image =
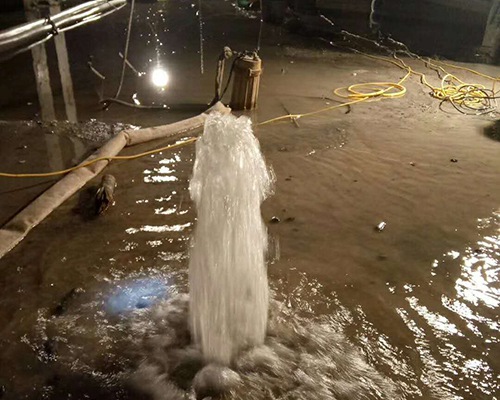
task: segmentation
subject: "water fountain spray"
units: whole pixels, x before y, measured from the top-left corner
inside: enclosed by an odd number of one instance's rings
[[[261,216],[260,205],[271,192],[273,178],[260,151],[259,144],[253,133],[250,119],[246,117],[223,116],[219,114],[212,114],[206,121],[204,133],[196,143],[196,161],[190,187],[191,196],[195,203],[198,215],[190,257],[189,273],[190,293],[190,317],[192,333],[195,341],[201,347],[204,358],[208,361],[228,365],[240,350],[264,343],[268,316],[269,294],[265,256],[267,245],[267,231]]]

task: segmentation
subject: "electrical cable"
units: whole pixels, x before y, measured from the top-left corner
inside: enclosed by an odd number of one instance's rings
[[[228,78],[226,82],[226,84],[222,92],[219,100],[222,100],[229,87],[231,80],[235,67],[237,61],[243,57],[243,54],[238,54],[233,61],[231,65],[231,66]]]
[[[376,23],[374,16],[375,16],[376,5],[376,1],[378,0],[372,0],[371,3],[370,8],[369,23],[369,27],[372,29],[377,26],[379,25],[377,21]]]
[[[100,101],[100,102],[103,106],[104,109],[108,108],[110,103],[114,103],[133,108],[144,109],[150,109],[150,110],[154,109],[158,109],[166,110],[170,108],[166,105],[145,105],[132,103],[122,100],[115,98],[105,98],[101,100]]]
[[[128,55],[130,43],[131,31],[133,19],[135,8],[135,0],[131,0],[131,7],[128,21],[127,34],[125,43],[124,54],[120,56],[123,58],[120,80],[115,96],[110,98],[102,98],[98,101],[103,105],[103,109],[107,109],[112,102],[113,103],[133,108],[141,109],[160,110],[164,110],[169,108],[167,106],[159,105],[144,105],[132,103],[119,99],[123,85],[125,75],[126,67],[128,64],[133,71],[139,76],[140,76],[137,70],[134,69],[128,60]]]
[[[495,111],[497,108],[495,86],[496,82],[500,81],[500,77],[496,78],[490,76],[468,68],[459,67],[452,64],[445,63],[448,67],[466,70],[476,75],[481,76],[494,82],[492,89],[487,89],[484,85],[477,83],[466,83],[454,75],[449,73],[443,67],[436,64],[429,59],[425,60],[419,56],[415,57],[421,61],[436,68],[445,74],[441,79],[441,86],[434,86],[427,81],[426,75],[410,68],[413,74],[420,76],[421,82],[431,90],[431,96],[441,101],[440,106],[440,110],[443,103],[448,102],[460,113],[468,115],[480,115]],[[404,62],[396,56],[393,56],[400,62],[402,67],[409,68]]]
[[[198,0],[198,12],[199,24],[200,46],[200,72],[203,76],[204,72],[204,46],[203,27],[202,6],[202,0]]]
[[[449,103],[458,111],[463,114],[470,115],[481,115],[497,110],[495,84],[500,81],[500,77],[496,78],[468,68],[429,59],[425,59],[410,51],[406,45],[391,38],[386,38],[393,44],[402,48],[404,50],[393,50],[375,41],[350,33],[346,31],[342,31],[343,34],[359,39],[371,42],[381,49],[392,53],[393,59],[371,55],[348,47],[349,50],[366,57],[391,63],[399,68],[409,71],[414,75],[419,76],[422,84],[429,88],[432,96],[440,101],[440,110],[444,102]],[[429,83],[425,74],[415,70],[409,66],[400,58],[396,55],[399,51],[413,58],[422,61],[426,67],[433,69],[441,79],[441,86],[436,86]],[[476,83],[465,83],[454,75],[448,73],[439,63],[449,67],[464,70],[487,79],[493,81],[493,85],[492,89],[487,89],[484,85]],[[441,77],[441,72],[445,74],[445,78]],[[327,42],[332,45],[337,46],[332,42]]]
[[[101,161],[122,160],[131,160],[144,157],[164,151],[171,150],[194,142],[198,139],[195,137],[184,140],[184,141],[169,145],[163,147],[140,153],[127,156],[117,156],[99,157],[73,167],[62,170],[44,173],[30,173],[24,174],[0,173],[0,177],[13,178],[37,178],[50,177],[67,174],[78,169],[84,168]]]
[[[355,84],[342,88],[338,88],[333,91],[337,96],[351,100],[343,103],[300,114],[289,114],[273,118],[256,124],[257,127],[280,121],[289,120],[295,121],[298,119],[322,113],[336,109],[367,101],[374,101],[384,99],[394,99],[403,97],[408,90],[402,85],[412,74],[420,77],[422,83],[431,90],[431,95],[437,99],[441,100],[440,108],[444,101],[449,101],[453,107],[462,113],[466,113],[463,108],[473,110],[474,115],[487,113],[491,111],[491,102],[495,101],[499,92],[495,92],[494,89],[486,89],[482,84],[469,84],[450,74],[442,67],[429,60],[425,60],[418,56],[417,58],[439,69],[446,74],[441,80],[441,87],[431,85],[427,80],[426,75],[413,69],[393,52],[393,59],[368,54],[351,48],[350,50],[369,58],[390,63],[406,71],[405,76],[396,83],[392,82],[374,82]],[[143,157],[163,151],[174,149],[194,142],[198,139],[194,137],[175,144],[128,156],[100,157],[79,165],[64,170],[45,173],[22,174],[0,173],[0,177],[13,178],[35,178],[57,176],[91,165],[99,161],[124,160],[130,160]],[[467,68],[440,62],[442,64],[451,68],[462,69],[495,82],[500,81],[500,77],[496,78]]]
[[[118,99],[122,89],[126,69],[130,40],[132,23],[135,5],[135,0],[131,0],[131,6],[129,18],[128,23],[127,34],[124,51],[122,67],[120,82],[115,95],[113,99]]]
[[[339,108],[345,107],[362,102],[367,100],[369,98],[364,98],[360,99],[347,102],[336,105],[327,107],[321,109],[306,113],[300,114],[289,114],[277,117],[257,123],[256,126],[261,126],[280,121],[287,120],[291,120],[293,121],[301,118],[310,116],[329,111]]]

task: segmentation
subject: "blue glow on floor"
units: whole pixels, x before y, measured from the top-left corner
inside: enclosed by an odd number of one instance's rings
[[[157,301],[166,297],[167,295],[167,282],[159,278],[145,278],[132,281],[123,282],[108,299],[106,306],[107,310],[113,314],[117,314],[138,309],[148,308]]]

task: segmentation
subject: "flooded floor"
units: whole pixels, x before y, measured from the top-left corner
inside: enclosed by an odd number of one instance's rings
[[[496,399],[500,390],[499,340],[500,270],[500,149],[498,115],[467,116],[445,106],[443,111],[415,76],[405,83],[409,93],[403,98],[364,103],[297,120],[254,127],[266,160],[276,175],[275,194],[265,201],[262,212],[270,233],[269,277],[274,299],[284,304],[291,321],[299,317],[305,326],[329,317],[332,335],[353,345],[370,365],[395,385],[402,399]],[[0,397],[10,399],[147,399],[129,384],[129,374],[145,356],[137,345],[148,333],[147,315],[157,302],[187,292],[187,252],[196,217],[188,190],[193,167],[194,146],[185,147],[129,162],[113,162],[105,171],[117,177],[116,204],[101,218],[89,218],[86,211],[91,193],[101,180],[99,176],[31,232],[20,245],[0,260]],[[379,81],[397,82],[406,73],[390,64],[327,47],[323,42],[292,35],[273,25],[261,25],[258,16],[241,12],[226,1],[203,2],[201,42],[198,3],[182,2],[137,3],[129,58],[137,70],[148,72],[160,62],[170,73],[171,83],[164,92],[152,89],[147,76],[137,78],[128,70],[122,95],[124,100],[169,105],[168,110],[140,110],[114,104],[106,111],[98,104],[99,94],[115,92],[119,77],[129,8],[67,34],[79,119],[147,126],[164,124],[198,114],[212,98],[216,58],[225,44],[237,50],[257,48],[260,35],[260,52],[264,65],[258,111],[249,114],[255,124],[288,113],[303,113],[334,104],[332,89],[356,83]],[[2,171],[35,172],[75,164],[113,132],[114,126],[82,129],[96,134],[88,138],[76,129],[49,127],[35,122],[1,125]],[[37,120],[38,105],[29,52],[0,65],[0,72],[17,77],[2,84],[1,120]],[[0,178],[0,217],[4,222],[51,183],[33,180],[13,182]],[[420,61],[405,61],[437,85],[440,78]],[[453,70],[462,80],[490,85],[489,81],[465,71]],[[499,77],[500,68],[477,64],[468,67]],[[64,107],[54,76],[56,112],[62,119]],[[93,66],[106,76],[104,87],[86,65],[91,54]],[[127,149],[126,155],[169,143],[163,141]],[[384,221],[383,231],[375,228]]]

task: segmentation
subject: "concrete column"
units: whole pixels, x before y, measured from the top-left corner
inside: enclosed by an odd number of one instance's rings
[[[32,52],[33,64],[41,113],[41,119],[47,121],[56,119],[53,97],[50,80],[45,44],[41,44],[32,48]],[[48,163],[51,170],[59,170],[63,168],[64,164],[60,141],[62,139],[57,135],[45,134],[44,138],[46,146]],[[23,0],[27,19],[29,21],[40,19],[41,15],[38,10],[34,7],[34,0]]]
[[[58,60],[58,65],[60,76],[65,107],[67,118],[70,122],[78,122],[71,74],[66,42],[64,33],[60,33],[54,36],[55,47]],[[61,8],[59,2],[56,0],[50,0],[50,14],[53,15],[61,12]]]
[[[53,97],[50,82],[50,78],[45,47],[43,43],[32,48],[31,53],[32,51],[33,64],[41,113],[41,120],[52,120],[56,119]],[[33,0],[23,0],[27,20],[31,21],[39,19],[40,15],[37,9],[33,5]]]
[[[482,51],[487,54],[492,58],[499,54],[500,46],[500,0],[492,0],[492,4],[488,18],[482,44]]]

